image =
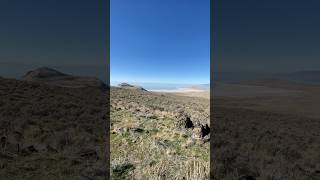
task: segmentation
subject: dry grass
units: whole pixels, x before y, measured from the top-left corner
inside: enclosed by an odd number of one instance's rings
[[[288,105],[288,109],[275,109],[270,102],[273,97],[263,98],[220,98],[216,97],[214,105],[214,112],[213,116],[215,124],[213,125],[212,144],[213,148],[212,153],[214,169],[212,169],[216,179],[225,179],[229,180],[250,178],[261,179],[271,179],[275,180],[292,179],[300,180],[301,179],[311,180],[320,179],[320,168],[319,164],[320,160],[320,140],[319,142],[320,123],[319,119],[306,116],[306,113],[300,113],[291,109],[291,113],[289,113],[292,106]],[[281,103],[281,107],[287,102],[296,103],[294,98],[286,97],[279,98],[288,100]],[[309,104],[310,105],[299,108],[307,108],[313,104]],[[280,104],[275,104],[276,108]]]
[[[180,96],[196,97],[210,99],[210,91],[203,91],[199,92],[189,92],[173,93],[174,94]]]
[[[111,101],[115,104],[111,110],[111,116],[112,128],[114,132],[111,136],[111,149],[112,179],[205,179],[209,179],[209,143],[203,143],[191,138],[193,129],[183,130],[176,129],[176,119],[169,114],[175,109],[168,109],[180,105],[192,104],[196,105],[197,100],[174,96],[166,97],[157,94],[149,93],[144,93],[137,91],[118,89],[114,89],[111,93]],[[140,106],[145,106],[146,111],[136,111]],[[124,103],[122,108],[118,104],[119,101],[131,103]],[[144,130],[140,132],[131,131],[135,128]],[[159,116],[164,109],[167,109],[164,116]],[[207,100],[198,106],[206,107],[203,103],[209,104]],[[207,122],[209,119],[199,119],[199,122]],[[119,166],[118,164],[122,164],[122,170],[118,172]],[[189,108],[191,112],[196,110]]]
[[[64,88],[8,79],[0,79],[0,137],[1,141],[0,150],[0,179],[80,179],[86,178],[105,179],[107,172],[104,157],[106,134],[106,104],[107,100],[103,92],[93,88],[81,89]]]

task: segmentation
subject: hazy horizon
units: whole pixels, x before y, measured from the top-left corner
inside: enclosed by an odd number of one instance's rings
[[[111,80],[110,85],[116,87],[120,84],[123,83],[128,83],[128,84],[142,87],[147,90],[150,91],[163,91],[161,92],[169,91],[167,92],[171,91],[184,89],[188,89],[192,87],[196,87],[205,90],[209,90],[210,88],[210,83],[203,84],[185,83],[184,84],[178,83],[166,83],[148,82],[126,82],[112,81]]]

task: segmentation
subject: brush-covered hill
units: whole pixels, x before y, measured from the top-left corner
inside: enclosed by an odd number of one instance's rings
[[[39,82],[62,87],[77,88],[93,87],[102,89],[106,89],[107,87],[102,81],[97,78],[93,77],[89,77],[75,76],[67,74],[57,71],[57,70],[46,67],[41,67],[28,72],[23,76],[23,80],[31,82]]]
[[[101,91],[100,86],[86,86],[87,81],[82,81],[85,85],[78,83],[80,79],[51,69],[42,68],[30,72],[25,76],[25,80],[5,79],[0,77],[0,167],[0,179],[93,179],[106,179],[107,169],[105,165],[105,154],[107,119],[107,104],[108,100],[105,91]],[[73,86],[73,79],[75,79],[77,86]],[[73,88],[68,87],[71,83]],[[65,82],[69,85],[65,86]]]

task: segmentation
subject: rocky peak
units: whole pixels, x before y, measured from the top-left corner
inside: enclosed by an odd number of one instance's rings
[[[36,79],[45,79],[62,78],[71,77],[71,75],[68,75],[60,72],[54,69],[53,69],[46,67],[42,67],[34,70],[32,70],[26,73],[26,75],[22,78],[25,80],[32,81]]]
[[[133,89],[138,90],[147,91],[147,90],[140,86],[137,86],[126,83],[122,83],[118,85],[120,88]]]
[[[23,76],[23,80],[32,82],[36,82],[48,84],[62,87],[77,88],[93,87],[95,88],[106,89],[107,86],[102,81],[97,78],[93,77],[89,77],[75,76],[63,73],[51,68],[46,67],[43,67],[27,72],[25,76]]]

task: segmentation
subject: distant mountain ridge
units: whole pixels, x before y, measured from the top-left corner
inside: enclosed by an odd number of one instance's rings
[[[78,88],[93,87],[103,89],[107,89],[107,85],[97,78],[93,77],[75,76],[63,73],[51,68],[45,67],[41,67],[36,69],[35,69],[28,72],[23,76],[22,80],[32,82],[36,82],[48,84],[57,86],[74,88]]]
[[[74,79],[74,76],[66,74],[65,74],[54,69],[53,69],[46,67],[43,67],[32,70],[28,72],[23,76],[23,80],[29,81],[44,80],[61,80],[70,79]]]
[[[138,90],[147,91],[147,90],[140,86],[133,85],[126,83],[121,83],[118,85],[120,88],[133,89]]]

